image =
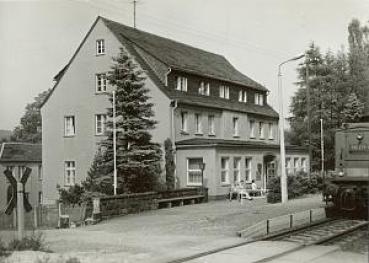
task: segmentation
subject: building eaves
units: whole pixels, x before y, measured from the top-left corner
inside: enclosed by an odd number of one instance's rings
[[[0,161],[0,163],[34,163],[38,163],[42,162],[42,145],[40,144],[24,143],[4,143],[1,150]]]

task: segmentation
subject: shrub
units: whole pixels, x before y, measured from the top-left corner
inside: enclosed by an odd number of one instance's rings
[[[59,192],[59,200],[64,204],[75,206],[76,204],[81,205],[82,201],[82,197],[84,193],[85,192],[83,187],[77,184],[73,186],[71,186],[67,189],[61,188],[57,186],[57,188]]]
[[[9,254],[6,247],[4,242],[0,239],[0,258],[3,257],[5,257],[9,255]]]
[[[21,239],[22,240],[16,239],[15,239],[8,243],[7,249],[9,251],[21,251],[26,250],[39,251],[50,252],[50,251],[46,246],[43,236],[41,233],[37,233],[39,234],[32,234],[31,236],[27,236]]]
[[[288,189],[288,198],[293,199],[301,196],[307,194],[314,194],[322,191],[323,187],[323,181],[321,177],[317,174],[313,174],[310,179],[306,173],[300,172],[295,175],[288,175],[287,179]],[[280,176],[274,177],[269,179],[267,188],[268,187],[269,191],[267,197],[267,203],[276,203],[281,201],[280,182]]]

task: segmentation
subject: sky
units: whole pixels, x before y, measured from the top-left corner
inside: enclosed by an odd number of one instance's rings
[[[238,70],[267,87],[270,91],[268,101],[278,111],[278,91],[277,68],[280,63],[304,52],[312,41],[319,46],[324,54],[328,50],[336,52],[347,45],[347,27],[352,18],[358,18],[363,24],[369,21],[369,0],[184,0],[138,0],[136,24],[139,29],[176,40],[193,46],[224,55]],[[18,124],[27,103],[31,103],[37,94],[52,87],[54,75],[66,65],[94,21],[98,15],[132,26],[133,22],[133,5],[131,0],[74,0],[6,1],[0,0],[0,129],[12,129]],[[299,62],[293,62],[283,66],[283,100],[285,116],[288,116],[291,97],[298,88],[293,84],[297,79],[296,68]]]

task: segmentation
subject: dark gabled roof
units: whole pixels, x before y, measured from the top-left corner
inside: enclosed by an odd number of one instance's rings
[[[169,69],[177,70],[202,76],[216,79],[244,86],[263,91],[267,91],[267,89],[235,69],[223,56],[209,52],[181,43],[149,33],[135,29],[101,17],[98,17],[93,24],[68,63],[54,78],[56,82],[51,91],[42,104],[41,107],[46,103],[51,96],[86,40],[100,18],[123,45],[127,47],[134,55],[140,64],[163,92],[170,98],[178,100],[181,103],[186,103],[194,105],[225,109],[257,114],[274,118],[278,118],[278,114],[273,108],[268,105],[260,106],[249,103],[245,104],[226,100],[214,97],[195,96],[178,92],[167,88],[165,81]]]
[[[23,162],[27,163],[34,162],[42,162],[42,145],[40,144],[22,143],[4,143],[1,145],[0,152],[0,163]]]
[[[229,109],[227,110],[242,112],[266,116],[273,118],[279,118],[278,114],[271,106],[267,105],[262,106],[251,103],[246,103],[230,101],[225,99],[211,96],[193,95],[189,94],[179,91],[173,91],[171,94],[171,98],[176,100],[180,104],[187,104],[213,108],[222,109]]]
[[[197,138],[194,138],[190,139],[178,141],[176,143],[177,146],[206,146],[206,145],[210,146],[233,147],[239,147],[241,146],[246,148],[259,149],[279,149],[279,144],[275,144],[267,143],[263,141],[251,141],[235,140],[213,139]],[[286,145],[286,149],[291,151],[296,150],[303,151],[307,151],[307,148],[303,146],[291,145]]]
[[[115,35],[119,35],[123,37],[139,47],[169,67],[176,70],[180,70],[221,80],[232,82],[259,90],[267,91],[267,89],[255,81],[241,73],[231,65],[231,64],[224,56],[206,51],[195,47],[162,37],[130,27],[121,24],[104,18],[102,18],[107,26]]]

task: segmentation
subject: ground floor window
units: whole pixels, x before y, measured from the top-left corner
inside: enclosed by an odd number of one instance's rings
[[[227,157],[222,157],[221,160],[221,183],[229,183],[229,158]]]
[[[301,161],[301,169],[303,172],[307,172],[306,162],[306,158],[302,158]]]
[[[202,183],[202,173],[200,165],[203,163],[203,159],[201,158],[190,158],[188,159],[187,160],[187,181],[189,185],[201,185]]]
[[[249,182],[252,180],[251,177],[251,168],[252,158],[250,157],[246,157],[245,160],[245,179],[248,183]]]
[[[241,158],[236,157],[235,159],[234,157],[233,177],[233,182],[240,182],[241,178]]]
[[[71,186],[75,184],[75,169],[76,171],[75,162],[73,161],[66,161],[65,164],[65,186]]]

